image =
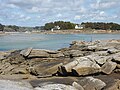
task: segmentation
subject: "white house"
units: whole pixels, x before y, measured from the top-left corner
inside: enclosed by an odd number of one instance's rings
[[[60,30],[60,26],[56,26],[50,30],[53,32],[55,30]]]
[[[75,29],[84,29],[84,25],[78,24],[76,26],[75,24]]]

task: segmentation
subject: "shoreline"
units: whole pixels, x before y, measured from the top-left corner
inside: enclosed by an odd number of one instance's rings
[[[17,34],[21,33],[28,34],[35,34],[33,33],[40,34],[120,34],[120,30],[59,30],[49,31],[45,30],[47,31],[34,31],[26,33],[27,32],[1,32],[0,35],[4,35],[13,34]]]

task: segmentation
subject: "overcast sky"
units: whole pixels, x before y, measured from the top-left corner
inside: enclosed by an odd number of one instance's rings
[[[0,23],[7,25],[11,25],[28,26],[38,26],[43,25],[48,22],[59,21],[57,20],[70,21],[75,23],[88,22],[115,22],[120,24],[120,0],[0,0]]]

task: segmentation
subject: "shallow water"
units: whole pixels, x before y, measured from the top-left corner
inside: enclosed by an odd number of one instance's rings
[[[22,49],[30,47],[42,49],[46,49],[55,50],[65,47],[69,47],[69,45],[72,41],[77,40],[91,41],[98,40],[116,39],[120,39],[120,34],[32,34],[16,33],[18,34],[13,33],[13,34],[5,35],[0,36],[0,50],[3,51],[14,49]]]

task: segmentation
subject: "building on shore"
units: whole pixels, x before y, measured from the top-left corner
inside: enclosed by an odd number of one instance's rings
[[[84,29],[85,27],[85,25],[77,24],[76,26],[75,24],[75,29]]]
[[[56,26],[50,30],[53,32],[55,30],[60,30],[60,26]]]

